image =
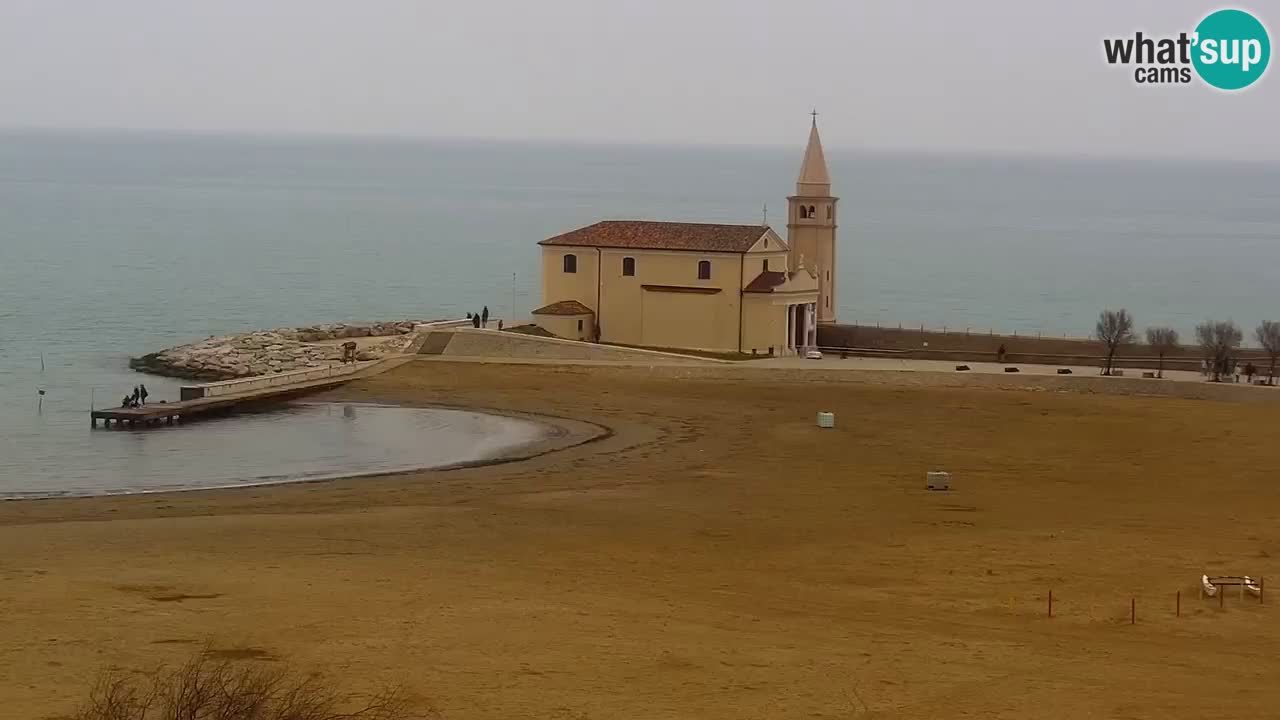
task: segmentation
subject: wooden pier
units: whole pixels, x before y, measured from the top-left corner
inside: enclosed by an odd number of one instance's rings
[[[184,397],[196,396],[175,402],[159,402],[137,407],[122,407],[91,410],[91,426],[96,428],[101,419],[104,428],[145,428],[184,422],[208,415],[228,412],[266,401],[275,401],[335,387],[368,374],[364,372],[382,364],[378,361],[351,366],[334,368],[327,372],[316,370],[301,372],[291,378],[291,373],[183,387],[182,393]]]

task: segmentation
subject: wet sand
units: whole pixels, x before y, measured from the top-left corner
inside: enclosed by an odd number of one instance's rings
[[[449,718],[1126,717],[1267,716],[1280,698],[1273,676],[1280,635],[1275,606],[1228,596],[1225,609],[1195,596],[1200,572],[1280,576],[1277,409],[1266,391],[1204,399],[1118,394],[1068,386],[914,373],[472,364],[422,360],[328,394],[333,399],[453,406],[569,418],[609,428],[599,439],[518,462],[312,484],[151,496],[38,501],[0,504],[0,702],[8,717],[53,718],[68,712],[94,672],[107,664],[139,670],[174,661],[202,643],[333,673],[355,690],[397,681],[432,699]],[[925,470],[952,471],[957,489],[943,495],[922,490]],[[817,409],[836,412],[835,430],[814,428]],[[1044,617],[1049,589],[1055,593],[1055,618]],[[1129,625],[1130,598],[1137,599],[1138,624]]]

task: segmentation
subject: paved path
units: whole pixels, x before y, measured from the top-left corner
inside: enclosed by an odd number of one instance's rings
[[[1004,367],[1018,367],[1021,375],[1057,375],[1058,368],[1069,368],[1075,376],[1100,376],[1100,368],[1092,366],[1058,365],[1023,363],[995,363],[987,362],[876,358],[851,356],[843,360],[837,354],[825,353],[823,360],[809,360],[797,357],[774,358],[750,361],[750,364],[768,367],[793,368],[807,367],[828,370],[881,370],[922,371],[956,373],[955,366],[963,364],[968,365],[973,373],[1005,374]],[[1166,380],[1204,382],[1203,378],[1198,372],[1166,370],[1164,376]],[[1142,378],[1142,369],[1125,368],[1123,378]]]
[[[107,427],[113,421],[119,426],[126,423],[132,426],[141,427],[188,418],[206,413],[218,411],[248,403],[326,389],[382,373],[410,362],[415,356],[400,355],[360,364],[355,371],[301,382],[258,388],[237,393],[172,402],[159,402],[135,408],[123,407],[112,407],[90,410],[91,422],[95,428],[98,420],[103,420]]]
[[[809,360],[797,357],[774,358],[721,363],[714,366],[722,369],[737,368],[839,371],[896,371],[942,373],[954,375],[964,374],[954,370],[956,365],[965,364],[972,368],[967,373],[1003,375],[1005,366],[1017,366],[1021,371],[1014,376],[1057,376],[1057,370],[1065,366],[1073,371],[1071,377],[1100,377],[1099,368],[1094,366],[1049,365],[1025,363],[1004,363],[942,361],[910,359],[905,360],[849,356],[846,360],[828,352],[822,360]],[[583,360],[483,356],[417,356],[419,360],[435,362],[469,362],[526,365],[639,366],[672,366],[697,367],[686,363],[666,362],[659,358],[649,361]],[[1204,383],[1205,379],[1196,372],[1165,370],[1164,381]],[[1142,369],[1126,368],[1121,379],[1142,379]]]

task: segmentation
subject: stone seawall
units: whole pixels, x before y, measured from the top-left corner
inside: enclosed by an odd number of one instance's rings
[[[225,380],[320,367],[342,361],[342,341],[352,339],[359,343],[357,360],[368,361],[404,352],[415,341],[414,326],[427,321],[397,321],[365,324],[336,324],[276,329],[213,337],[198,342],[170,348],[131,359],[130,367],[141,372],[193,380]]]

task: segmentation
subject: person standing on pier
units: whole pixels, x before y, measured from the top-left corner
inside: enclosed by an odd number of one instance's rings
[[[145,405],[149,394],[144,383],[139,386],[140,390],[140,397],[141,405]]]
[[[141,395],[139,386],[135,386],[133,390],[131,398],[133,407],[137,407],[140,405],[140,401]]]

